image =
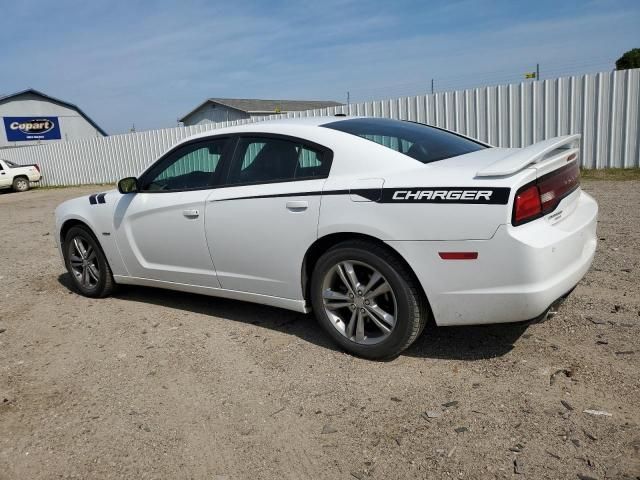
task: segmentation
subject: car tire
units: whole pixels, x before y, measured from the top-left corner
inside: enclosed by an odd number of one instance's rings
[[[28,191],[30,187],[30,183],[27,177],[17,177],[13,180],[13,184],[12,186],[14,191],[19,192],[23,192]]]
[[[67,270],[70,275],[72,284],[77,291],[85,296],[95,298],[107,297],[114,290],[115,284],[111,270],[103,251],[93,233],[86,226],[73,226],[67,233],[63,243],[63,254]]]
[[[328,250],[319,259],[312,273],[310,297],[317,320],[337,344],[350,353],[369,359],[386,359],[395,357],[412,344],[422,332],[430,315],[426,299],[415,276],[397,254],[391,250],[373,242],[355,240],[341,243]]]

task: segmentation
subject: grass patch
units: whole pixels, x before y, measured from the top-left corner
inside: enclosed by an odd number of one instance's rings
[[[640,180],[640,168],[629,168],[625,169],[621,168],[609,168],[605,169],[581,169],[581,178],[588,180],[610,180],[615,181],[636,180]]]

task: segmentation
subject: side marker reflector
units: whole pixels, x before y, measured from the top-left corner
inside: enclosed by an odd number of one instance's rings
[[[474,260],[478,258],[478,252],[439,252],[440,258],[444,260]]]

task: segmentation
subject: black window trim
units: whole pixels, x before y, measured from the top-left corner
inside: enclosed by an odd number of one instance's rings
[[[254,132],[243,132],[239,133],[229,133],[197,138],[174,146],[149,167],[137,178],[139,185],[143,184],[157,167],[166,162],[178,150],[187,146],[223,139],[227,139],[228,143],[223,150],[219,166],[213,174],[212,185],[204,187],[170,190],[140,190],[139,193],[151,194],[160,193],[175,193],[188,191],[211,190],[222,188],[302,181],[324,179],[328,178],[333,162],[334,151],[327,147],[303,138],[285,134]],[[245,137],[254,138],[272,138],[286,140],[306,146],[323,153],[323,161],[329,161],[329,168],[326,174],[310,177],[296,178],[284,180],[263,181],[239,183],[228,183],[230,169],[238,152],[238,146],[240,139]]]
[[[139,193],[149,193],[153,194],[158,193],[175,193],[189,191],[210,190],[216,187],[224,169],[227,157],[232,157],[235,150],[235,136],[231,134],[224,134],[198,138],[174,146],[143,172],[137,179],[140,189],[148,181],[150,176],[157,172],[162,168],[164,164],[168,162],[178,150],[195,145],[208,143],[213,141],[222,140],[228,140],[224,148],[220,158],[220,164],[212,174],[211,185],[200,187],[179,189],[167,190],[139,190]]]
[[[235,133],[235,143],[233,153],[229,156],[229,160],[225,162],[223,175],[225,182],[215,186],[214,188],[221,188],[247,186],[280,183],[286,183],[300,181],[319,180],[328,178],[333,162],[334,151],[329,148],[309,140],[294,136],[285,134],[250,132]],[[282,179],[277,180],[235,183],[229,183],[229,178],[231,170],[231,166],[237,161],[239,161],[239,151],[238,146],[242,138],[253,138],[278,139],[300,144],[305,147],[321,152],[323,157],[323,162],[326,161],[330,164],[326,174],[307,177],[295,178],[282,180]]]

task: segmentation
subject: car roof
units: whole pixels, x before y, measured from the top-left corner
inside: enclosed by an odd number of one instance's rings
[[[342,121],[357,118],[364,118],[362,117],[330,116],[317,116],[313,117],[280,118],[260,121],[210,130],[189,136],[182,141],[177,145],[200,138],[204,138],[217,135],[240,133],[248,131],[258,131],[262,130],[271,131],[273,127],[281,126],[293,127],[297,126],[304,127],[318,127],[329,123]]]

